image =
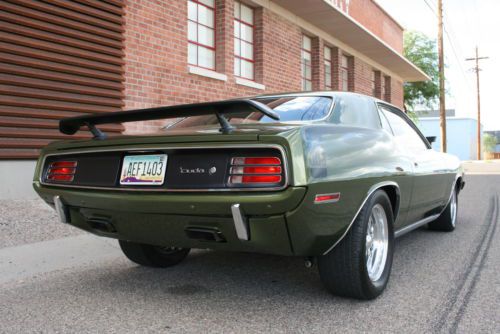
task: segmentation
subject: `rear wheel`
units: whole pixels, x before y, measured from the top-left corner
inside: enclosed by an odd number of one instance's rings
[[[428,224],[428,227],[433,230],[442,231],[452,231],[456,228],[456,224],[458,209],[458,190],[455,186],[451,195],[450,201],[445,209],[437,219]]]
[[[143,266],[156,267],[169,267],[180,263],[188,254],[190,250],[189,248],[163,247],[131,242],[122,240],[119,240],[120,247],[127,258],[133,262]]]
[[[349,231],[342,241],[329,253],[318,258],[318,267],[321,280],[329,291],[336,295],[360,299],[373,299],[382,293],[388,282],[392,265],[394,241],[393,230],[393,215],[390,201],[386,193],[382,190],[378,190],[372,195],[358,215]]]

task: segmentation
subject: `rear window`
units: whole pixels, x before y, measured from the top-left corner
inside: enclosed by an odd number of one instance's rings
[[[329,113],[332,102],[332,99],[328,97],[312,97],[309,96],[305,97],[285,97],[263,98],[257,99],[255,100],[265,104],[280,115],[280,122],[309,121],[319,120],[326,117]],[[260,122],[275,122],[274,120],[266,116],[260,118]]]
[[[323,119],[329,114],[333,101],[331,97],[311,96],[281,96],[279,97],[267,97],[254,99],[256,101],[265,104],[280,115],[280,120],[277,121],[259,112],[244,112],[225,115],[231,124],[269,123],[284,122],[294,122],[313,121]],[[172,124],[165,128],[182,128],[209,125],[215,125],[219,124],[215,115],[205,115],[201,116],[189,117]]]

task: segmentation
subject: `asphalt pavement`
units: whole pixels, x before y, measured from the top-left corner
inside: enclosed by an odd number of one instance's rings
[[[398,239],[390,282],[384,294],[374,301],[364,302],[330,296],[322,286],[316,268],[305,269],[303,259],[240,253],[228,253],[200,250],[192,252],[186,261],[175,267],[167,269],[153,269],[136,266],[121,255],[116,241],[97,237],[61,225],[50,209],[40,202],[20,202],[0,201],[0,333],[263,333],[355,333],[500,333],[500,229],[499,225],[500,195],[500,175],[468,175],[466,186],[459,198],[458,226],[453,233],[435,232],[422,228]],[[12,208],[22,211],[17,215]]]

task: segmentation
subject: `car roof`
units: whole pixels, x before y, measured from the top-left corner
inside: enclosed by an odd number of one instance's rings
[[[287,97],[300,96],[325,96],[334,98],[344,96],[360,96],[367,97],[371,99],[377,103],[382,103],[393,107],[397,109],[402,109],[386,101],[367,95],[353,92],[339,91],[299,91],[297,92],[288,92],[268,94],[264,94],[251,97],[256,99],[261,98]]]

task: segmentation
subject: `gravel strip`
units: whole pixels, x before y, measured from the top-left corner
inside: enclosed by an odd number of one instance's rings
[[[15,246],[30,243],[56,239],[85,233],[76,228],[60,223],[58,217],[53,209],[40,199],[33,200],[0,200],[0,248]]]

